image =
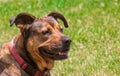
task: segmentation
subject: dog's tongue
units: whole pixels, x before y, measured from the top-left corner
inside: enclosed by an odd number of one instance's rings
[[[68,53],[68,51],[64,52],[59,52],[59,55],[67,55]]]

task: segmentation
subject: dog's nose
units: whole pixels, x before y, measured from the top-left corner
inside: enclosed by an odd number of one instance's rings
[[[71,39],[67,37],[64,37],[62,40],[63,44],[70,44],[71,43]]]

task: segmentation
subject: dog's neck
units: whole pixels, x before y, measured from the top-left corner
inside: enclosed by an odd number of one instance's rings
[[[15,48],[17,52],[24,60],[35,68],[40,70],[41,71],[50,70],[54,65],[54,61],[49,59],[50,58],[41,57],[45,60],[43,60],[45,64],[40,63],[36,64],[36,63],[33,59],[29,52],[28,51],[24,49],[24,43],[23,45],[24,40],[23,42],[24,38],[20,35],[18,37],[17,35],[14,39]]]
[[[21,36],[17,36],[14,38],[14,42],[15,48],[17,52],[24,60],[32,65],[34,65],[35,68],[36,66],[32,60],[32,58],[31,60],[29,54],[30,53],[26,54],[27,53],[24,49],[23,44],[23,40]]]

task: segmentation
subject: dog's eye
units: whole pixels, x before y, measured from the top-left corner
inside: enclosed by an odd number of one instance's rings
[[[44,35],[49,34],[51,34],[50,30],[45,30],[47,31],[42,31],[43,36]]]
[[[63,32],[63,28],[61,28],[60,31]]]

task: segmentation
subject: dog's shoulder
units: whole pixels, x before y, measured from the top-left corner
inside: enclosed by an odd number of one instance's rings
[[[5,43],[1,46],[0,51],[0,60],[5,57],[5,56],[10,55],[9,48],[9,42],[7,43]]]

